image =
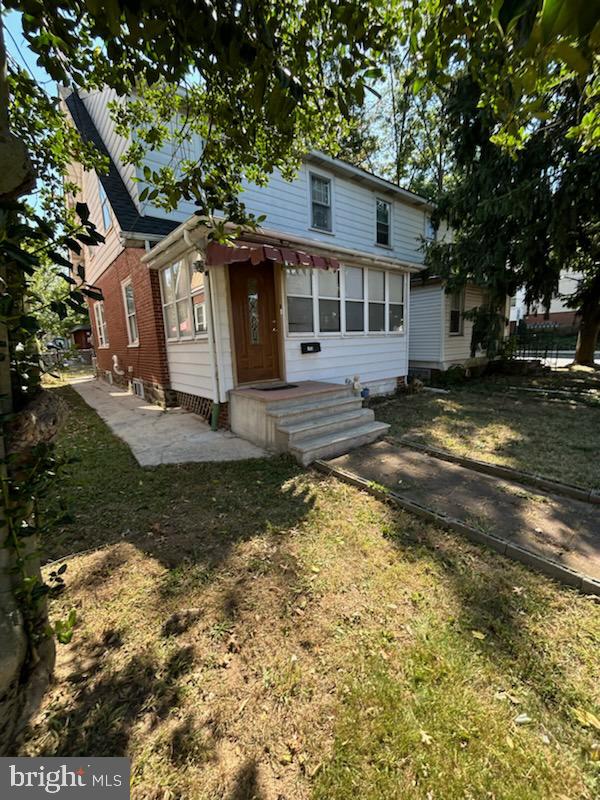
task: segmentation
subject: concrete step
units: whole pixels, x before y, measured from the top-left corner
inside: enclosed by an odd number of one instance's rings
[[[364,409],[359,407],[354,409],[340,413],[336,409],[335,413],[331,413],[320,417],[307,419],[304,417],[299,421],[292,424],[278,425],[277,431],[287,437],[288,446],[296,445],[305,439],[312,438],[326,434],[344,430],[374,421],[374,412],[370,409]]]
[[[352,396],[353,392],[350,386],[343,384],[336,385],[338,386],[329,385],[324,389],[315,389],[311,391],[305,391],[301,396],[293,396],[293,389],[291,397],[281,397],[278,399],[268,400],[267,403],[269,410],[281,410],[291,405],[295,405],[300,403],[319,402],[326,402],[332,399]]]
[[[272,417],[277,427],[291,425],[304,420],[315,419],[335,413],[342,413],[352,410],[362,408],[362,397],[347,393],[346,394],[325,399],[323,398],[306,401],[301,401],[290,402],[283,407],[273,408],[269,405],[267,415]]]
[[[302,440],[290,447],[290,452],[302,465],[306,466],[317,459],[325,459],[344,454],[350,450],[372,442],[387,432],[390,426],[384,423],[376,422],[365,423],[340,432],[335,432]]]

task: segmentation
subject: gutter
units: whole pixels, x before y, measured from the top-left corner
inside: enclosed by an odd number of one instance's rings
[[[338,254],[346,263],[366,263],[376,266],[401,268],[408,272],[416,273],[420,272],[425,268],[424,264],[387,257],[363,251],[358,251],[316,240],[265,228],[254,231],[249,231],[241,235],[244,242],[271,243],[275,241],[284,246],[306,250],[317,253]],[[194,227],[202,227],[204,234],[208,228],[206,217],[192,217],[161,240],[163,241],[140,259],[151,268],[158,268],[164,265],[168,260],[168,251],[178,244],[181,246],[182,239],[194,243],[193,239],[190,234]],[[226,229],[231,230],[239,227],[232,223],[225,223]]]

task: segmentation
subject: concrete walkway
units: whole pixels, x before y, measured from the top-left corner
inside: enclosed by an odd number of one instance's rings
[[[384,440],[331,460],[326,463],[386,487],[402,498],[458,520],[472,527],[571,569],[582,575],[600,580],[600,506],[554,495],[545,494],[539,489],[475,472],[469,469]]]
[[[103,381],[88,378],[72,380],[71,385],[108,425],[110,429],[130,447],[140,466],[197,462],[216,462],[264,457],[266,453],[255,445],[227,431],[214,431],[198,416],[178,408],[163,410],[157,406],[148,403],[116,386],[112,387]]]

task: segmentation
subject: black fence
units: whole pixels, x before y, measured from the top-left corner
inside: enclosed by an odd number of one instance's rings
[[[564,349],[564,339],[556,334],[554,331],[540,331],[522,330],[514,333],[510,339],[510,351],[518,358],[547,360],[552,362],[559,358],[560,351]]]

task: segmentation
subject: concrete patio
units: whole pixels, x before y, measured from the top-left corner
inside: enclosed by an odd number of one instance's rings
[[[265,451],[244,439],[227,431],[212,431],[209,425],[196,415],[178,408],[164,410],[141,399],[119,387],[91,378],[75,379],[70,383],[90,407],[94,409],[114,433],[128,445],[140,466],[148,467],[169,464],[200,462],[218,462],[259,458],[266,455]]]

